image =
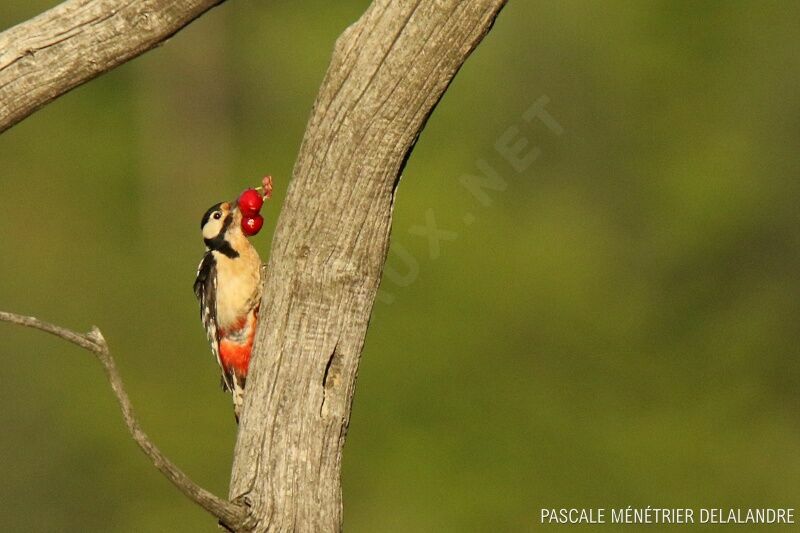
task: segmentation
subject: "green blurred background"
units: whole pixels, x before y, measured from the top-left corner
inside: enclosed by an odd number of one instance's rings
[[[800,4],[785,2],[606,2],[513,0],[444,96],[412,155],[399,190],[389,262],[363,355],[344,463],[345,530],[353,532],[538,531],[541,507],[798,507],[800,431],[800,210],[800,97]],[[218,373],[200,325],[191,285],[203,247],[197,226],[204,209],[273,173],[277,188],[264,231],[254,240],[265,258],[303,129],[337,35],[365,9],[368,1],[230,1],[183,30],[167,44],[66,95],[0,136],[0,192],[4,206],[0,235],[0,308],[38,316],[82,331],[97,323],[112,347],[143,426],[163,450],[202,485],[226,495],[235,430],[229,398],[218,387]],[[216,532],[216,522],[176,492],[149,464],[130,439],[100,367],[88,354],[41,333],[0,324],[0,529],[14,531]],[[494,147],[510,127],[541,152],[536,161],[518,173]],[[487,206],[460,184],[464,175],[477,174],[481,159],[496,170],[506,190],[487,190]],[[0,3],[0,26],[8,27],[54,5],[55,1],[13,0]],[[522,120],[522,114],[540,98],[564,132],[558,136],[541,122]],[[418,230],[430,216],[448,235],[436,251]]]

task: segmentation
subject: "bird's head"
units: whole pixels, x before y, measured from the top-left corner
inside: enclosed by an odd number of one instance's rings
[[[202,235],[207,248],[224,254],[229,257],[238,257],[237,250],[249,243],[242,231],[242,213],[235,202],[221,202],[209,208],[202,217],[201,224]]]

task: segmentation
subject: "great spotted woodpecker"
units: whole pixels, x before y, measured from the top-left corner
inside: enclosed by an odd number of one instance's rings
[[[238,422],[243,400],[243,395],[255,333],[261,296],[261,258],[242,231],[242,213],[235,202],[222,202],[211,207],[202,217],[201,226],[206,252],[198,267],[194,288],[195,294],[199,301],[202,321],[213,353],[221,369],[223,388],[232,393],[235,417]]]

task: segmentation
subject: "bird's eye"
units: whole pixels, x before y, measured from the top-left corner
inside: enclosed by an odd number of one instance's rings
[[[221,218],[221,214],[220,212],[216,212],[213,214],[213,218],[218,220],[219,219]]]

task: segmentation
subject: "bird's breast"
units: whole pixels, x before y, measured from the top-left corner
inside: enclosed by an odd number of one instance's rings
[[[231,330],[241,328],[243,322],[259,303],[261,286],[260,277],[260,261],[256,255],[255,261],[246,256],[230,259],[221,254],[216,254],[217,258],[216,309],[218,326],[222,330]]]

